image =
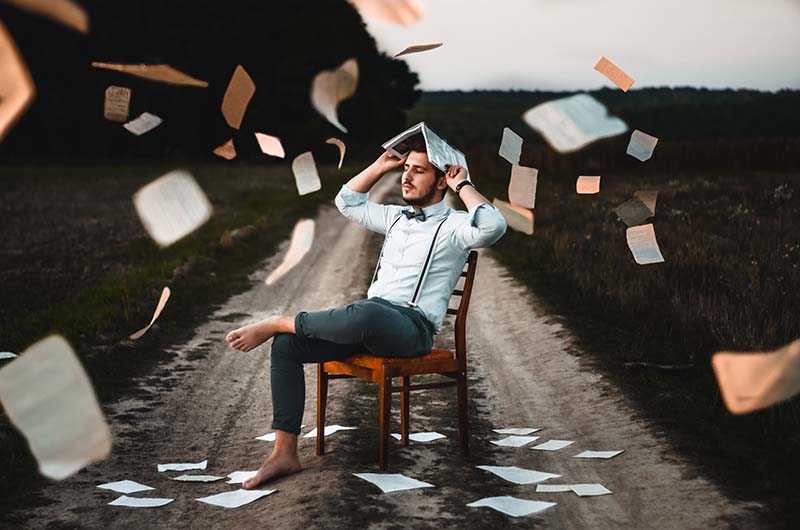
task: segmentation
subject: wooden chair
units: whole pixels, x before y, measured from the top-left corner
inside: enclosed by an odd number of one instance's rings
[[[414,358],[388,358],[359,353],[342,361],[318,363],[317,436],[317,455],[324,455],[325,441],[324,433],[328,386],[328,380],[355,377],[379,384],[380,409],[379,416],[380,429],[379,452],[379,469],[385,472],[388,468],[388,453],[390,430],[391,397],[393,393],[400,393],[401,425],[401,444],[406,447],[409,442],[409,404],[411,391],[456,386],[460,445],[464,457],[469,455],[468,433],[466,333],[466,320],[477,263],[477,251],[469,252],[465,270],[460,275],[465,278],[463,289],[454,289],[453,296],[461,297],[457,309],[448,308],[447,315],[456,315],[454,330],[455,334],[455,351],[434,348],[429,354]],[[437,374],[455,380],[412,385],[411,376]],[[395,377],[402,378],[401,386],[392,385]]]

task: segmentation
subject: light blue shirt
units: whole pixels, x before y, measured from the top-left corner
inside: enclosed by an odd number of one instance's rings
[[[465,264],[470,249],[492,246],[506,231],[506,221],[497,208],[487,203],[482,203],[466,212],[454,210],[446,206],[444,200],[422,209],[426,217],[425,221],[405,218],[401,210],[412,211],[411,207],[378,204],[368,201],[368,193],[356,192],[344,185],[335,200],[336,206],[344,216],[372,231],[384,234],[392,227],[385,241],[376,279],[368,291],[368,297],[379,297],[396,304],[406,306],[412,299],[435,232],[443,220],[429,264],[423,277],[415,307],[431,322],[438,333],[446,313],[451,295]]]

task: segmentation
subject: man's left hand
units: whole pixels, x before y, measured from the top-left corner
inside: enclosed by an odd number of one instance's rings
[[[454,192],[456,186],[460,183],[466,180],[467,175],[467,171],[463,166],[459,165],[450,165],[445,175],[447,184]]]

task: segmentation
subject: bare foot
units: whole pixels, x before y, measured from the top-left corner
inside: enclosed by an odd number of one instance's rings
[[[277,325],[281,317],[271,317],[251,325],[242,327],[228,333],[226,339],[233,348],[240,351],[247,352],[259,346],[272,337],[279,331]]]
[[[247,490],[253,489],[265,482],[271,479],[299,472],[302,468],[297,454],[277,454],[273,452],[262,465],[255,476],[247,480],[243,484],[243,488]]]

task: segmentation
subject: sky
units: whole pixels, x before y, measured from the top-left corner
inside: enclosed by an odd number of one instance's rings
[[[800,0],[419,0],[425,8],[423,19],[413,26],[403,27],[369,19],[367,25],[380,50],[392,55],[413,44],[445,42],[442,48],[404,58],[419,76],[422,90],[487,89],[582,90],[614,85],[592,69],[599,58],[604,55],[637,80],[633,88],[649,86],[689,86],[713,88],[800,89]]]

